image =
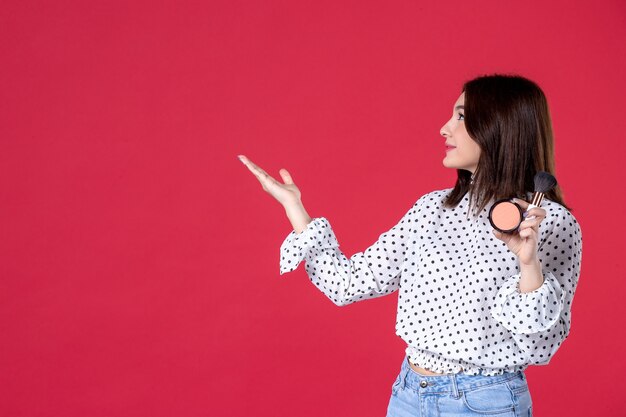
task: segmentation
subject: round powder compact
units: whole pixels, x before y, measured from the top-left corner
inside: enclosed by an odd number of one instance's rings
[[[523,215],[524,211],[521,206],[516,203],[512,202],[508,199],[503,199],[495,202],[491,208],[488,217],[490,222],[494,229],[504,233],[511,233],[516,230],[524,219]]]

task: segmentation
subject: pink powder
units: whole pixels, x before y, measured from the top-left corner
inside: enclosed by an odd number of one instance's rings
[[[519,225],[521,219],[520,214],[519,208],[512,202],[505,201],[497,204],[493,209],[491,215],[492,220],[495,225],[500,229],[505,230],[509,230],[515,228]]]

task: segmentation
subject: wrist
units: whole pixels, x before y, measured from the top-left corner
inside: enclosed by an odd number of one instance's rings
[[[519,282],[519,291],[522,293],[533,291],[537,289],[542,286],[544,281],[542,267],[538,258],[530,263],[520,263],[520,268],[521,278]]]
[[[526,269],[535,268],[541,268],[541,264],[540,260],[538,256],[535,256],[534,258],[527,262],[525,262],[519,261],[520,268],[528,268]]]
[[[293,199],[295,200],[291,200],[282,205],[286,211],[302,210],[304,206],[303,205],[300,199]]]
[[[295,203],[286,204],[284,207],[286,214],[289,219],[291,223],[293,228],[298,234],[305,230],[307,226],[312,220],[310,216],[309,216],[301,202],[293,202]]]
[[[524,262],[520,261],[519,263],[521,268],[522,267],[531,268],[539,266],[540,268],[541,264],[539,257],[534,257],[533,259],[527,262]]]

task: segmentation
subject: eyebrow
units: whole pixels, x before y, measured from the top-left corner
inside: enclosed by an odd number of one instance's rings
[[[459,105],[455,107],[455,110],[462,109],[464,109],[464,105]]]

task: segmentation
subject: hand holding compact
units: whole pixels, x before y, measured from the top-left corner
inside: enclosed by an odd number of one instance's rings
[[[539,225],[545,218],[547,214],[545,209],[538,207],[534,207],[527,211],[529,203],[514,197],[513,202],[517,203],[525,212],[526,218],[520,224],[516,232],[510,233],[504,233],[494,229],[493,232],[495,237],[506,243],[509,250],[515,254],[519,259],[520,263],[530,265],[538,259],[538,251]]]
[[[510,250],[518,257],[521,264],[530,265],[538,260],[538,247],[539,225],[546,216],[547,212],[539,207],[545,195],[557,185],[557,179],[550,173],[540,170],[534,177],[534,192],[530,203],[520,199],[514,198],[510,200],[504,199],[495,202],[489,211],[488,218],[494,228],[493,233],[499,239],[505,242]]]

